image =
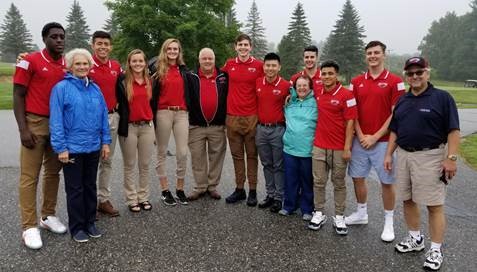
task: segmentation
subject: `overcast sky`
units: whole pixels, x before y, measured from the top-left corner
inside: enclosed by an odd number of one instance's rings
[[[387,44],[392,53],[415,53],[419,44],[433,21],[438,19],[450,11],[455,11],[459,16],[471,10],[469,6],[470,0],[401,0],[397,1],[387,0],[351,0],[361,18],[361,24],[365,29],[366,41],[378,39]],[[309,27],[312,35],[312,39],[319,42],[326,39],[337,19],[345,0],[257,0],[256,1],[265,28],[267,40],[277,44],[285,33],[286,34],[291,15],[298,1],[303,4]],[[12,1],[18,7],[36,43],[42,48],[41,29],[44,24],[51,21],[58,21],[66,26],[66,17],[74,0],[1,0],[0,5],[1,24]],[[101,0],[78,0],[84,12],[91,30],[101,29],[109,13]],[[237,17],[241,22],[245,21],[253,0],[236,0]]]

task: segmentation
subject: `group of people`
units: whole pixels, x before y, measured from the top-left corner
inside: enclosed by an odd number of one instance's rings
[[[20,132],[21,150],[20,203],[24,243],[28,248],[37,249],[42,247],[36,212],[36,193],[40,167],[44,167],[43,184],[43,201],[39,226],[56,233],[64,233],[68,230],[55,215],[60,169],[64,172],[69,231],[75,241],[84,242],[102,235],[95,225],[97,211],[113,216],[120,215],[110,200],[111,161],[117,140],[122,150],[125,200],[130,212],[150,211],[152,207],[149,190],[150,177],[149,170],[154,144],[157,149],[157,170],[163,204],[170,206],[189,203],[207,195],[214,199],[221,199],[218,189],[228,140],[234,166],[236,189],[225,199],[227,204],[245,200],[248,206],[256,206],[287,217],[299,209],[310,230],[319,230],[327,220],[325,213],[325,192],[328,178],[333,185],[335,208],[332,223],[337,234],[346,236],[349,225],[368,224],[366,178],[373,167],[381,184],[385,223],[380,238],[386,242],[394,242],[395,183],[404,205],[404,214],[410,234],[394,248],[401,253],[424,250],[423,236],[420,232],[419,203],[428,207],[429,215],[431,246],[423,266],[435,270],[440,269],[443,259],[441,248],[446,224],[443,206],[447,181],[455,175],[459,134],[459,122],[455,102],[447,92],[435,88],[429,81],[430,69],[427,61],[421,57],[411,58],[405,62],[404,75],[410,87],[407,93],[400,77],[389,72],[384,66],[386,47],[381,41],[370,41],[364,48],[368,71],[352,79],[349,89],[339,83],[340,65],[331,60],[320,63],[317,46],[306,46],[303,54],[304,70],[297,73],[288,81],[280,76],[280,56],[269,52],[262,61],[251,56],[252,40],[245,34],[238,35],[234,44],[237,56],[228,60],[222,68],[216,67],[213,49],[203,48],[198,55],[199,68],[191,72],[185,66],[180,40],[166,39],[157,56],[148,62],[143,50],[135,49],[128,54],[125,70],[109,57],[112,47],[111,35],[103,31],[96,31],[92,38],[92,56],[87,49],[73,49],[63,57],[65,30],[59,23],[49,23],[41,30],[46,49],[25,56],[18,62],[14,78],[14,110]],[[176,151],[176,187],[175,196],[170,192],[166,168],[167,151],[171,131],[174,136]],[[345,180],[347,170],[353,181],[357,204],[356,211],[345,217],[347,187]],[[257,198],[257,180],[258,156],[262,162],[267,196],[259,202]],[[187,196],[184,191],[187,157],[190,150],[195,189]],[[140,175],[137,179],[135,172],[136,164]],[[248,195],[244,188],[248,180]]]

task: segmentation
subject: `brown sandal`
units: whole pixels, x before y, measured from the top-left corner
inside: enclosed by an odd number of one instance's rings
[[[152,206],[149,201],[145,201],[139,204],[139,205],[142,209],[146,211],[150,211],[152,208]]]
[[[132,212],[140,212],[141,210],[141,208],[139,204],[130,204],[132,205],[128,205],[128,209]]]

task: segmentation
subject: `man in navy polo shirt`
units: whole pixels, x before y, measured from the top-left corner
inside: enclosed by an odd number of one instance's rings
[[[430,73],[427,61],[421,57],[414,57],[407,60],[404,67],[406,79],[410,86],[409,92],[400,99],[396,105],[390,125],[391,132],[384,162],[385,169],[391,172],[393,159],[392,154],[397,147],[396,177],[398,188],[398,194],[403,201],[404,215],[409,232],[409,236],[395,246],[396,251],[403,253],[415,251],[421,251],[425,248],[423,236],[420,232],[420,216],[419,205],[426,205],[429,216],[429,229],[431,241],[431,247],[427,253],[424,268],[438,270],[442,264],[443,256],[441,249],[446,225],[444,206],[447,182],[455,176],[457,167],[456,162],[460,137],[459,120],[456,105],[450,94],[445,91],[435,88],[429,81]]]

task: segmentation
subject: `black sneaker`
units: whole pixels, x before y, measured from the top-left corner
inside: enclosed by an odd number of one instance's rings
[[[231,195],[226,198],[226,203],[232,204],[242,200],[245,200],[246,198],[247,197],[244,189],[239,189],[237,188]]]
[[[163,190],[162,193],[161,198],[164,204],[168,206],[175,206],[177,204],[174,198],[169,190]]]
[[[187,205],[188,204],[188,200],[183,190],[176,190],[176,196],[179,203],[183,205]]]
[[[262,209],[271,207],[274,203],[274,199],[268,196],[265,199],[258,204],[258,208]]]
[[[273,213],[278,213],[282,208],[282,201],[280,200],[274,200],[274,201],[271,207],[270,206],[270,211]]]
[[[253,207],[257,205],[257,197],[256,190],[249,190],[249,194],[247,199],[247,203],[246,204],[251,207]]]

